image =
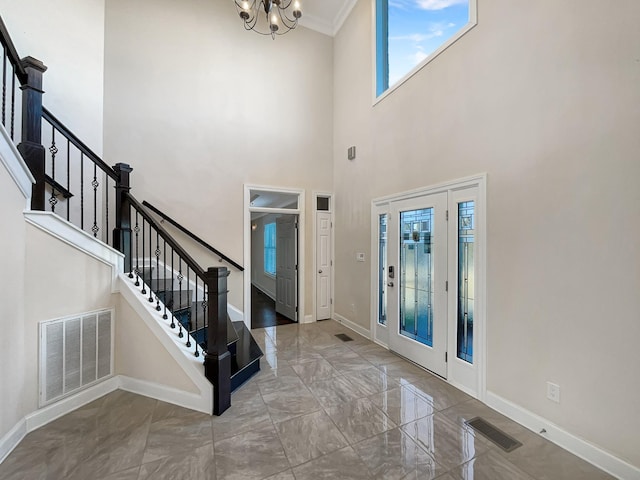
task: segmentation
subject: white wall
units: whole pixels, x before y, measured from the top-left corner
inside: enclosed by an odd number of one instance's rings
[[[111,267],[57,239],[44,231],[29,224],[26,229],[24,308],[24,357],[25,365],[23,376],[25,384],[21,398],[22,406],[29,412],[37,411],[38,405],[38,322],[115,306],[115,300],[111,292],[112,272]]]
[[[30,56],[40,60],[49,68],[44,74],[44,105],[92,149],[98,154],[102,154],[104,59],[104,0],[0,0],[0,12],[21,57]]]
[[[304,28],[273,40],[244,30],[232,2],[149,0],[110,0],[106,5],[105,74],[105,158],[131,163],[134,169],[132,174],[133,192],[139,200],[148,200],[190,230],[229,256],[243,263],[243,183],[314,190],[332,190],[332,38]],[[242,306],[242,287],[240,283],[230,289],[229,301],[236,306]],[[306,279],[308,296],[306,304],[310,314],[312,272],[308,269]],[[307,248],[306,265],[312,265],[312,248]],[[309,224],[306,238],[312,239],[312,228]],[[306,208],[311,211],[311,194]]]
[[[640,232],[640,192],[639,188],[640,63],[638,58],[640,3],[632,0],[617,1],[615,9],[602,10],[602,3],[591,0],[513,2],[506,0],[479,3],[478,26],[380,103],[372,107],[372,1],[361,0],[335,39],[334,188],[336,192],[336,312],[368,329],[369,323],[369,265],[355,263],[354,251],[370,252],[370,203],[372,198],[482,172],[488,172],[488,261],[487,270],[488,390],[548,420],[635,465],[640,467],[638,399],[640,395],[640,354],[636,344],[640,333],[640,289],[638,236]],[[560,384],[563,398],[559,405],[546,399],[545,381]],[[344,158],[349,145],[358,147],[358,158],[351,163]]]
[[[27,357],[24,341],[25,335],[24,310],[25,272],[26,225],[22,213],[27,201],[5,167],[4,162],[9,158],[2,158],[0,162],[0,202],[2,206],[1,215],[3,230],[11,234],[0,235],[0,261],[3,273],[0,277],[0,329],[3,333],[0,337],[0,413],[0,440],[28,413],[22,400],[27,380],[24,375],[24,368]],[[0,142],[6,142],[2,137]]]

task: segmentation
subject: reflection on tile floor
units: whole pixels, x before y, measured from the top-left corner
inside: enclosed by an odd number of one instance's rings
[[[504,417],[446,383],[330,320],[314,324],[271,327],[252,331],[265,353],[261,372],[232,395],[232,406],[222,417],[212,417],[127,392],[116,391],[29,434],[0,466],[0,480],[29,479],[53,480],[232,479],[419,479],[462,480],[603,479],[612,477]],[[465,425],[464,421],[480,415],[524,444],[519,449],[507,454]],[[345,332],[355,341],[343,343],[334,335]]]

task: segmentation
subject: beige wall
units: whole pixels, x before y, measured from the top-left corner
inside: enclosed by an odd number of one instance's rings
[[[116,301],[115,365],[115,374],[146,381],[193,393],[200,393],[197,388],[167,351],[140,317],[123,297],[118,295]]]
[[[105,77],[105,156],[109,162],[126,161],[134,167],[132,178],[134,194],[141,200],[148,200],[218,249],[243,263],[243,183],[307,189],[307,212],[312,212],[311,190],[332,190],[332,38],[301,27],[295,33],[272,40],[244,30],[232,2],[149,0],[110,0],[106,5]],[[312,271],[307,267],[307,314],[312,310]],[[240,284],[229,296],[230,302],[241,308],[242,293]],[[312,249],[308,243],[306,265],[312,265]],[[307,239],[312,239],[312,224],[307,224]]]
[[[479,3],[478,26],[380,103],[372,107],[372,38],[370,1],[361,0],[335,39],[334,187],[336,192],[336,312],[369,328],[369,265],[357,265],[353,253],[358,250],[370,253],[370,203],[372,198],[483,172],[488,174],[487,223],[487,313],[488,354],[487,389],[640,467],[638,400],[640,395],[639,356],[636,339],[640,336],[640,285],[639,212],[640,140],[640,64],[638,55],[640,3],[634,0],[621,1],[605,13],[595,0],[520,2],[501,0]],[[562,401],[558,405],[546,399],[545,381],[553,381],[562,387]],[[358,158],[350,163],[344,155],[349,144],[358,146]]]
[[[23,396],[28,382],[24,375],[24,367],[29,355],[33,355],[33,351],[27,350],[24,343],[25,333],[24,313],[25,271],[25,252],[26,226],[22,213],[26,204],[26,200],[2,164],[0,162],[0,203],[2,207],[0,217],[3,223],[3,231],[12,233],[0,235],[0,258],[3,273],[0,277],[0,331],[4,332],[0,336],[0,420],[0,439],[12,429],[24,416],[28,411],[23,403]]]
[[[104,0],[0,0],[0,12],[21,57],[32,56],[42,61],[48,68],[44,75],[44,105],[98,154],[102,153],[104,63]]]
[[[24,327],[25,331],[24,338],[25,365],[24,372],[25,386],[21,400],[27,413],[37,410],[38,392],[38,322],[115,306],[115,299],[111,292],[111,267],[55,238],[29,223],[26,229],[26,234],[24,308],[25,316]]]

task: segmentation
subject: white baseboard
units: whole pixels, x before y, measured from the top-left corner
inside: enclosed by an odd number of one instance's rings
[[[349,328],[357,333],[370,340],[371,340],[371,332],[365,328],[357,324],[343,316],[334,312],[333,316],[334,320],[335,320]]]
[[[120,389],[186,408],[202,412],[210,415],[214,405],[206,403],[202,396],[191,392],[187,392],[163,385],[133,378],[121,375],[119,376],[120,384]]]
[[[625,480],[640,480],[640,469],[590,443],[585,440],[570,433],[546,419],[535,414],[510,401],[503,398],[493,392],[487,391],[486,396],[486,404],[494,409],[538,434],[543,428],[547,432],[541,435],[547,439],[617,478]]]
[[[0,465],[20,442],[21,442],[28,432],[27,431],[27,424],[25,418],[22,418],[15,426],[0,439]]]
[[[311,315],[305,315],[300,319],[300,323],[306,324],[310,323],[314,323],[315,320],[314,319],[313,315],[309,314]]]
[[[113,376],[93,386],[45,407],[37,410],[29,414],[25,417],[27,424],[27,431],[30,432],[49,423],[54,420],[105,395],[119,389],[119,378]]]

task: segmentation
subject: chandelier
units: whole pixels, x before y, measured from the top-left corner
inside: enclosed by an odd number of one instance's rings
[[[239,15],[243,21],[246,30],[251,30],[263,35],[271,35],[274,40],[276,35],[283,35],[296,28],[301,17],[302,13],[299,0],[234,0]]]

